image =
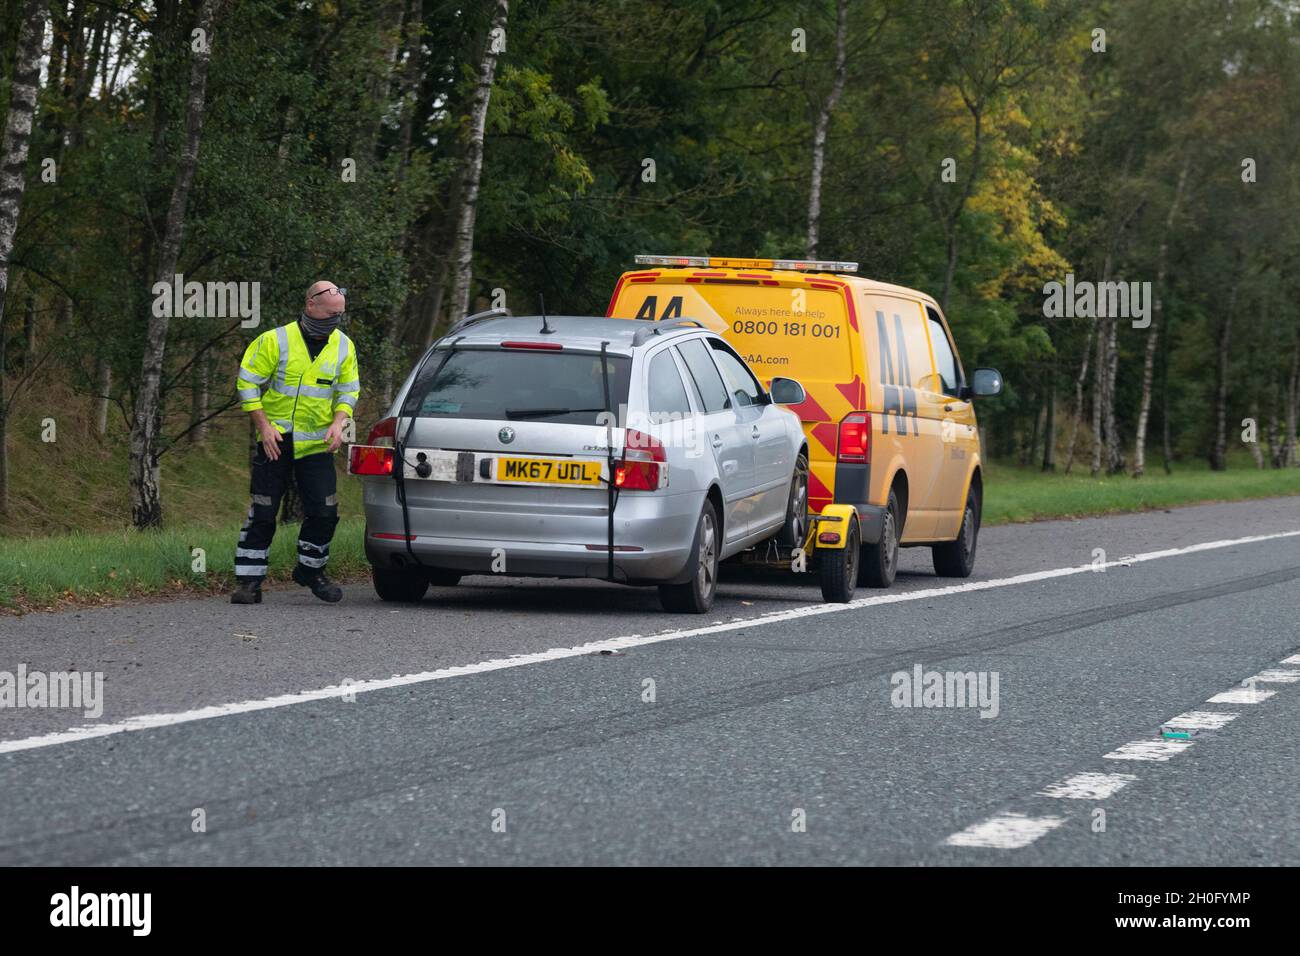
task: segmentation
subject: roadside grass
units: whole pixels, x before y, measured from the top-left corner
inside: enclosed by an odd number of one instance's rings
[[[220,528],[197,526],[146,532],[122,531],[62,535],[46,538],[0,540],[0,606],[14,611],[71,603],[100,603],[147,595],[217,593],[233,586],[234,553],[240,524]],[[363,519],[353,517],[341,520],[331,547],[329,570],[332,576],[344,578],[362,574],[368,568],[363,551]],[[269,581],[288,581],[295,561],[297,526],[281,525],[272,546]],[[193,570],[198,555],[194,549],[202,549],[204,571]]]
[[[1141,511],[1197,503],[1242,500],[1300,494],[1300,469],[1256,469],[1247,454],[1231,460],[1227,471],[1213,472],[1204,462],[1176,463],[1171,474],[1166,474],[1159,463],[1139,480],[1127,475],[1094,478],[1077,466],[1071,475],[1045,473],[1033,468],[1020,468],[990,464],[985,474],[984,524],[996,524]]]

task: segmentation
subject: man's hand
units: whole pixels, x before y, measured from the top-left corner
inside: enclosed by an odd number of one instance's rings
[[[347,421],[349,416],[345,413],[336,413],[335,417],[326,434],[326,440],[328,444],[328,451],[333,452],[340,447],[344,440],[343,435],[343,424]]]
[[[282,439],[282,435],[270,421],[264,419],[259,428],[261,444],[268,459],[273,461],[278,460],[280,453],[280,443]]]

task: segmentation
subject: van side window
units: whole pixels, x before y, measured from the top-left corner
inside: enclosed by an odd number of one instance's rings
[[[686,392],[672,355],[666,349],[659,352],[650,362],[648,374],[648,411],[654,421],[660,421],[659,416],[684,415],[689,416],[691,411]]]
[[[735,407],[743,407],[763,404],[763,392],[761,386],[739,357],[722,340],[710,340],[714,357],[728,384]]]
[[[960,395],[961,373],[954,352],[943,325],[934,309],[927,305],[926,309],[929,321],[931,343],[932,343],[936,370],[941,377],[943,392],[954,397]]]
[[[732,407],[728,397],[728,390],[712,360],[706,347],[702,341],[697,339],[682,343],[678,350],[685,361],[701,399],[704,410],[708,413],[713,413]]]

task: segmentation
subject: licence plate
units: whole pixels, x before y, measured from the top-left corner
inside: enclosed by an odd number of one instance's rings
[[[497,481],[588,486],[600,485],[603,467],[601,462],[562,459],[517,458],[498,457],[495,461],[494,477]]]

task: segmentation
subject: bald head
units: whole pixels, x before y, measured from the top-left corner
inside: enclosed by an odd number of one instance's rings
[[[312,284],[307,291],[305,311],[308,316],[315,319],[326,319],[344,313],[346,309],[346,300],[341,290],[336,287],[331,281],[321,280]]]

